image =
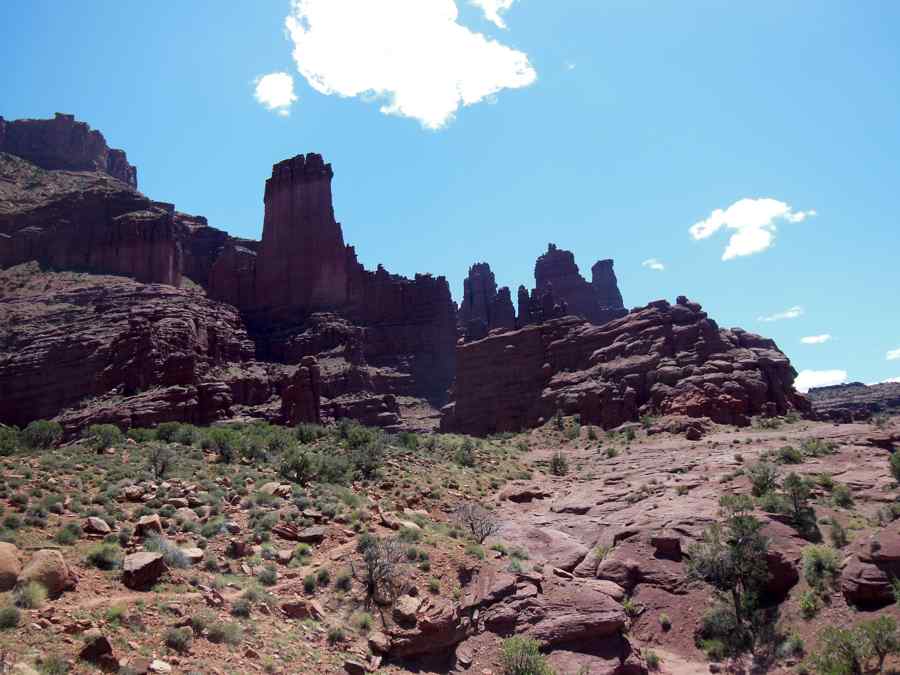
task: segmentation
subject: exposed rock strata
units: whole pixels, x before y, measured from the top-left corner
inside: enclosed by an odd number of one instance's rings
[[[849,422],[868,419],[877,414],[900,410],[900,382],[888,382],[871,385],[855,382],[847,384],[810,389],[808,394],[815,412],[818,417],[839,422]]]
[[[127,162],[126,152],[109,148],[102,133],[91,129],[85,122],[76,122],[73,115],[57,113],[53,119],[27,119],[8,121],[0,117],[0,151],[19,156],[44,169],[78,171],[103,172],[133,187],[137,188],[137,169]]]
[[[710,418],[715,422],[745,425],[753,414],[782,414],[790,410],[808,411],[808,401],[793,390],[794,370],[773,341],[738,329],[722,330],[697,305],[681,297],[675,306],[659,300],[605,325],[595,326],[574,317],[566,317],[459,346],[452,403],[444,408],[443,429],[479,434],[518,430],[538,425],[560,410],[567,414],[580,414],[582,422],[611,428],[645,414],[671,414]]]

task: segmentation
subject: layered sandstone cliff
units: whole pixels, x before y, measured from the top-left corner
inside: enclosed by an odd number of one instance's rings
[[[0,151],[22,157],[42,169],[57,170],[103,172],[133,187],[137,187],[137,169],[128,163],[126,153],[122,150],[109,148],[102,133],[91,129],[85,122],[77,122],[73,115],[57,113],[53,119],[27,119],[8,121],[0,117]]]
[[[660,300],[598,327],[572,315],[458,346],[456,378],[451,403],[445,406],[442,429],[467,433],[484,434],[528,428],[548,420],[558,410],[566,414],[579,414],[583,423],[611,428],[649,413],[710,417],[715,422],[744,425],[752,414],[782,414],[790,410],[808,411],[808,401],[793,390],[794,370],[773,341],[738,329],[722,330],[698,305],[680,297],[675,305]]]

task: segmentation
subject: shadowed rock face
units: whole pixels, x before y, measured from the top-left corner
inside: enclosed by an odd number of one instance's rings
[[[137,169],[127,162],[126,152],[109,148],[102,133],[91,129],[85,122],[76,122],[73,115],[57,113],[53,119],[29,119],[8,121],[0,117],[0,151],[19,156],[42,168],[51,170],[96,171],[105,173],[125,183],[133,188],[137,188]]]
[[[793,390],[794,369],[772,341],[738,329],[722,330],[697,305],[681,297],[675,306],[660,300],[598,327],[574,317],[566,317],[458,346],[457,373],[450,404],[444,408],[443,429],[476,434],[513,431],[538,425],[560,410],[566,414],[580,414],[582,422],[610,428],[648,413],[707,417],[719,423],[746,425],[753,414],[782,414],[790,410],[808,411],[808,401]]]
[[[484,262],[472,265],[464,282],[463,299],[458,312],[459,327],[467,340],[483,338],[490,331],[500,328],[510,330],[516,328],[516,319],[509,288],[504,286],[498,290],[494,276],[489,264]]]
[[[622,316],[626,313],[613,269],[613,261],[608,259],[599,261],[592,267],[592,282],[588,282],[581,276],[572,252],[558,248],[551,242],[547,251],[538,258],[535,265],[535,288],[532,295],[539,298],[550,290],[556,302],[565,305],[566,313],[582,317],[598,325]],[[523,317],[520,309],[519,326],[538,321],[534,316]]]

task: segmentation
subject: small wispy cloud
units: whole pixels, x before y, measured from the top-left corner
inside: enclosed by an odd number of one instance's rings
[[[900,348],[896,348],[898,349],[891,350],[887,352],[886,357],[887,360],[900,360]]]
[[[798,318],[804,314],[804,310],[802,306],[794,306],[782,312],[779,312],[771,315],[758,317],[758,320],[764,322],[773,322],[783,320],[788,320]]]
[[[500,15],[505,12],[511,7],[515,0],[470,0],[470,4],[480,8],[484,14],[486,19],[502,29],[508,28]]]
[[[279,115],[285,117],[290,114],[290,108],[298,99],[294,92],[294,84],[293,77],[285,72],[274,72],[256,78],[254,82],[255,86],[254,97],[257,101],[269,110],[275,112]]]
[[[737,201],[726,208],[714,210],[709,217],[696,223],[689,228],[689,232],[693,239],[699,240],[708,238],[723,228],[734,230],[721,259],[725,261],[738,257],[758,253],[773,246],[777,229],[777,221],[782,220],[789,223],[798,223],[818,214],[815,210],[795,211],[786,203],[770,198],[745,198]]]
[[[567,71],[571,71],[576,69],[577,65],[575,62],[571,61],[567,61],[564,63],[564,67]]]
[[[893,377],[877,382],[872,383],[868,386],[875,384],[900,383],[900,377]]]
[[[804,370],[799,373],[795,381],[794,385],[797,390],[804,393],[815,387],[820,387],[841,384],[847,381],[848,377],[847,371],[843,370],[836,369],[832,370]]]
[[[658,271],[663,271],[666,269],[664,263],[655,258],[652,258],[645,260],[641,263],[642,267],[653,270]]]
[[[811,345],[816,344],[822,344],[831,340],[832,336],[829,334],[823,334],[819,335],[809,336],[801,338],[802,343]]]

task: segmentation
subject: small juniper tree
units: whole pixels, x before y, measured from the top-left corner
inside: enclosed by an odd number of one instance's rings
[[[704,534],[702,542],[695,544],[689,548],[689,569],[692,576],[707,582],[720,591],[730,594],[739,631],[743,631],[748,620],[756,608],[760,591],[768,579],[766,556],[769,542],[760,533],[762,523],[751,514],[753,506],[752,499],[745,495],[727,495],[720,498],[720,507],[724,522],[712,524]]]

